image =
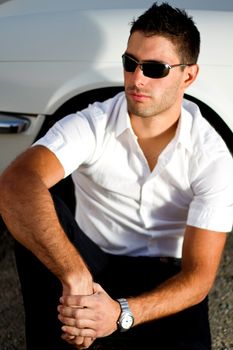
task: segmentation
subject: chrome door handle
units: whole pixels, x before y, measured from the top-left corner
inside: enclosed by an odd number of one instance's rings
[[[13,116],[9,114],[0,113],[0,133],[20,133],[28,129],[30,122],[29,120],[23,117],[19,116]]]

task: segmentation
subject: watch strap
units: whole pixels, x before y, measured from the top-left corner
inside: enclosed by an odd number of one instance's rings
[[[123,312],[126,311],[130,311],[127,299],[123,298],[120,298],[116,300],[119,302],[119,303],[121,307],[121,311]]]

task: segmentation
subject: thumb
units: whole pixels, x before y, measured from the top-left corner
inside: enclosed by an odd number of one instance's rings
[[[101,285],[97,283],[93,283],[93,292],[96,293],[100,292],[104,292],[104,290],[101,286]]]

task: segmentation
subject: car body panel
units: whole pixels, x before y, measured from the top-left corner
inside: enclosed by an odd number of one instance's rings
[[[123,86],[123,74],[121,60],[121,55],[126,48],[130,27],[130,22],[152,4],[147,1],[121,1],[117,2],[87,1],[83,4],[79,1],[53,1],[20,0],[6,2],[0,6],[0,112],[27,114],[34,120],[27,131],[23,132],[19,135],[0,135],[0,172],[11,159],[32,143],[40,129],[44,116],[52,115],[64,104],[72,98],[84,92],[104,87]],[[233,69],[233,47],[231,40],[233,33],[233,11],[216,11],[191,9],[187,12],[192,15],[201,33],[200,73],[196,82],[186,92],[206,104],[218,114],[229,128],[233,131],[233,91],[232,87]],[[13,152],[5,153],[6,148],[10,150],[9,143]],[[135,8],[139,4],[143,4],[143,8]],[[178,5],[178,1],[169,1]]]
[[[13,160],[14,160],[17,155],[27,148],[32,144],[42,125],[45,117],[42,114],[37,116],[30,116],[32,117],[26,116],[30,123],[30,127],[25,132],[19,133],[0,133],[0,170],[4,170],[7,165]]]

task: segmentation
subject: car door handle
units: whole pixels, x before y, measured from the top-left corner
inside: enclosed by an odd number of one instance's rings
[[[28,119],[21,117],[17,117],[7,114],[0,114],[0,133],[20,133],[28,129],[30,122]]]

